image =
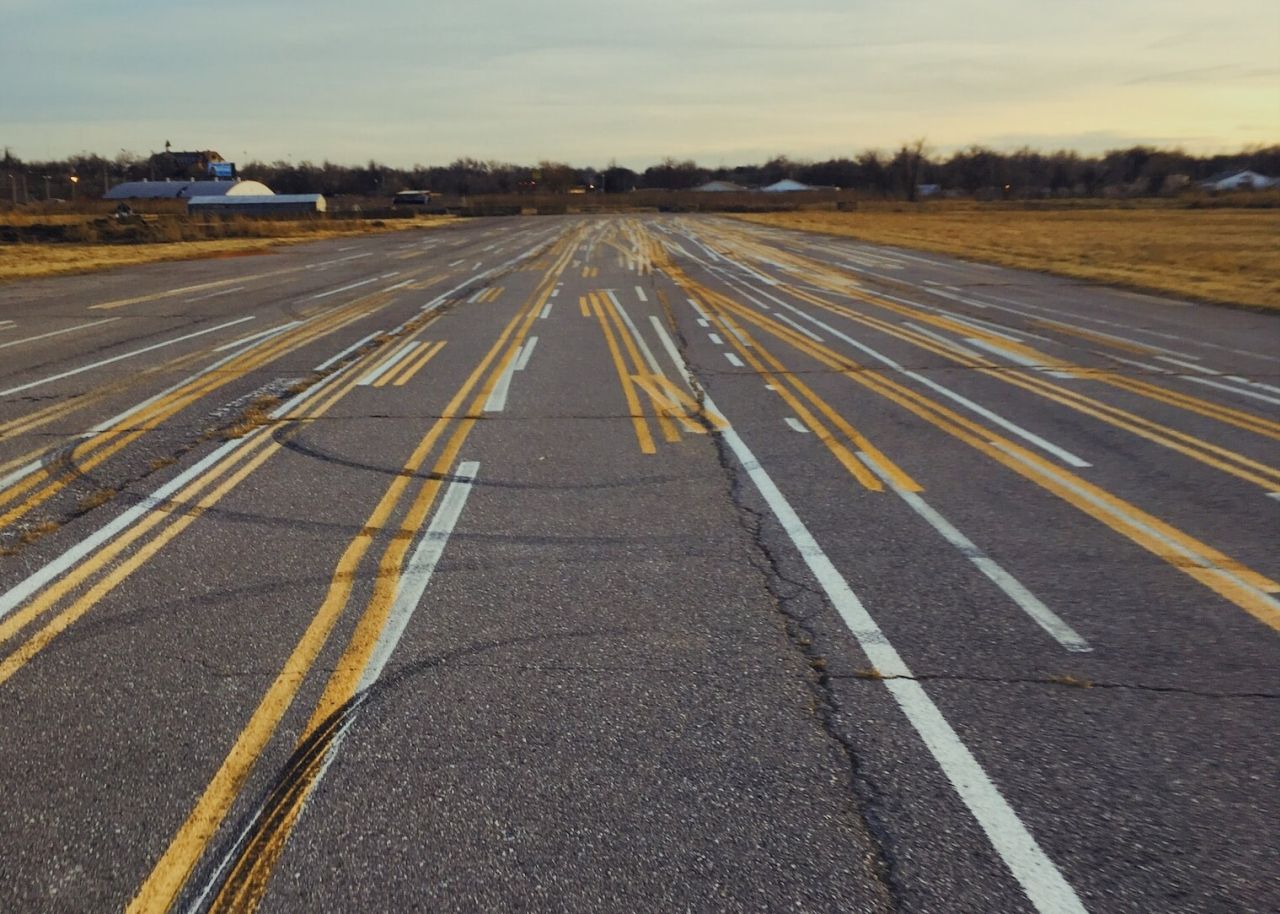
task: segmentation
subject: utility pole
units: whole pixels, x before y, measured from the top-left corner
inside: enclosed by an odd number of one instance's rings
[[[46,174],[44,177],[46,194],[45,195],[45,201],[49,202],[51,198],[51,194],[50,187],[51,176]]]

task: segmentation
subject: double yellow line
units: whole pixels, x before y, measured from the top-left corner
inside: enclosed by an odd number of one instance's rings
[[[1270,595],[1280,593],[1280,585],[1207,545],[1070,472],[1060,468],[931,399],[877,373],[863,370],[857,363],[773,319],[704,288],[669,263],[663,268],[686,292],[716,301],[726,310],[857,383],[886,398],[1091,516],[1227,599],[1270,628],[1280,631],[1280,603]]]
[[[56,463],[41,469],[0,493],[0,506],[21,499],[0,514],[0,531],[57,494],[73,482],[193,403],[254,370],[360,319],[391,299],[383,292],[357,300],[291,332],[287,332],[230,361],[217,370],[194,379],[74,446],[66,458],[71,468],[62,470]]]
[[[96,604],[272,456],[282,445],[272,438],[273,428],[269,425],[251,431],[232,451],[168,500],[149,511],[140,520],[15,612],[0,621],[0,644],[4,644],[57,607],[63,600],[89,584],[89,588],[0,660],[0,685],[7,681],[58,636],[92,609]],[[293,412],[280,416],[279,423],[290,423],[320,417],[342,399],[356,384],[362,369],[359,365],[336,389],[324,387],[300,401]],[[389,353],[373,353],[368,358],[373,368],[389,357]],[[143,543],[143,537],[169,520],[174,521]],[[136,551],[128,553],[129,548],[141,542]]]
[[[398,365],[378,378],[371,386],[377,387],[392,386],[403,386],[423,368],[446,345],[445,341],[439,341],[433,344],[426,341],[416,344],[418,351],[404,359],[404,365]]]
[[[909,329],[828,301],[799,289],[783,286],[784,290],[799,299],[863,325],[910,343],[954,362],[1073,409],[1189,457],[1201,463],[1261,487],[1268,493],[1280,490],[1280,470],[1233,451],[1038,377],[1021,371],[1011,371],[984,358],[945,344]],[[1014,347],[1004,341],[987,338],[988,342],[1009,349]],[[981,334],[970,331],[966,335],[984,338]]]
[[[484,405],[493,388],[513,360],[580,240],[577,232],[561,242],[562,251],[532,299],[511,320],[415,448],[337,564],[323,602],[205,790],[126,910],[132,914],[168,912],[220,825],[315,662],[351,596],[357,570],[375,538],[384,530],[409,484],[455,419],[457,425],[378,563],[374,592],[298,744],[305,748],[332,738],[338,731],[332,720],[352,699],[391,609],[406,554],[467,436],[483,413]],[[295,789],[277,798],[281,805],[259,818],[260,831],[246,844],[214,902],[213,910],[251,911],[255,909],[317,771],[309,767]],[[457,413],[488,371],[488,375],[465,414]]]

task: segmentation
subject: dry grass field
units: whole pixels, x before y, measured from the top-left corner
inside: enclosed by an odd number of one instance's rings
[[[30,217],[11,214],[0,217],[0,227],[28,228],[35,225],[66,227],[74,241],[0,244],[0,281],[85,272],[137,264],[216,257],[245,256],[270,253],[276,246],[377,232],[411,230],[438,226],[448,220],[444,217],[420,218],[411,221],[341,220],[312,221],[235,219],[216,226],[212,233],[201,229],[198,223],[172,221],[148,229],[148,239],[140,243],[125,243],[102,237],[91,219],[74,215]]]
[[[1280,210],[1265,208],[1240,209],[1152,207],[1124,208],[1112,207],[1029,210],[988,205],[862,206],[854,212],[795,212],[741,215],[737,218],[763,224],[857,238],[865,241],[934,251],[985,262],[1239,306],[1280,310]]]

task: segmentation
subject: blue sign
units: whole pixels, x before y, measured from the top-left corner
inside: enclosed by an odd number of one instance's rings
[[[215,178],[235,178],[235,163],[221,162],[219,163],[209,163],[209,174]]]

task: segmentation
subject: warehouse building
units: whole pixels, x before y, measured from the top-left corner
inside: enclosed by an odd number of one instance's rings
[[[234,216],[310,215],[326,212],[327,206],[325,198],[319,194],[305,194],[225,195],[196,196],[189,199],[187,206],[189,214],[201,213]]]
[[[184,181],[139,181],[122,183],[111,188],[103,197],[108,200],[136,200],[189,199],[195,197],[273,196],[273,192],[265,185],[256,181],[203,181],[188,180]]]

